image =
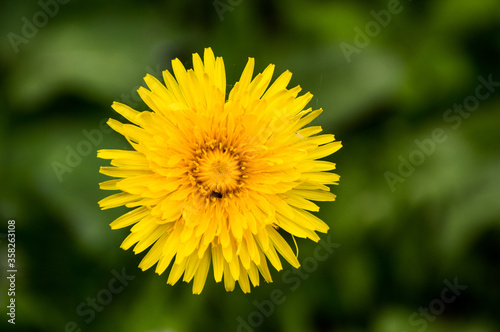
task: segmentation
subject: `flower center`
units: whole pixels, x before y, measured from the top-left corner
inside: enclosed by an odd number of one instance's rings
[[[214,162],[210,167],[210,175],[213,180],[217,183],[224,183],[230,175],[231,170],[229,168],[228,164],[219,160],[219,161]]]
[[[241,156],[234,147],[227,148],[221,145],[209,144],[211,145],[196,150],[195,158],[191,163],[190,178],[192,183],[198,187],[200,193],[208,199],[214,201],[232,194],[237,194],[244,184],[243,179],[247,177],[244,173],[246,162],[242,160]]]

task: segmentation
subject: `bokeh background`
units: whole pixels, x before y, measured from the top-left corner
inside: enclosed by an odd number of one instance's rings
[[[496,0],[359,1],[237,0],[134,1],[130,0],[42,1],[2,1],[0,5],[0,108],[0,220],[1,276],[6,276],[7,220],[15,218],[17,234],[16,326],[6,323],[7,281],[1,277],[1,331],[142,331],[155,332],[214,331],[363,331],[386,332],[423,331],[500,332],[500,154],[500,90],[498,84],[479,91],[489,96],[461,113],[449,113],[464,103],[473,103],[481,78],[500,83],[500,3]],[[321,205],[320,215],[332,228],[321,240],[339,244],[325,260],[314,259],[315,242],[299,240],[300,262],[308,258],[311,264],[301,275],[272,271],[274,284],[263,284],[244,295],[238,287],[230,294],[210,276],[201,296],[191,295],[191,284],[166,285],[167,275],[157,276],[152,269],[142,273],[137,266],[142,256],[118,248],[129,230],[110,231],[109,223],[127,210],[119,209],[100,211],[96,202],[109,194],[98,189],[98,183],[107,179],[97,171],[106,162],[95,158],[99,148],[128,148],[126,140],[100,123],[115,115],[109,105],[119,100],[139,109],[145,109],[136,92],[147,72],[161,78],[161,70],[170,69],[170,60],[177,57],[189,68],[192,54],[210,46],[225,62],[229,85],[235,84],[249,56],[255,57],[257,72],[274,62],[277,75],[288,68],[294,74],[290,87],[298,84],[315,95],[309,106],[325,109],[316,122],[343,142],[344,147],[330,158],[337,163],[342,182],[331,190],[339,196],[336,202]],[[130,275],[127,285],[107,299],[106,295],[114,272]],[[450,304],[440,299],[447,286],[445,279],[468,288],[444,294]],[[107,304],[91,309],[88,299],[98,296]],[[439,141],[430,144],[434,129],[442,130]],[[278,288],[279,303],[268,306]],[[69,156],[80,148],[79,158]],[[426,143],[420,149],[415,140]],[[294,271],[285,263],[284,271]]]

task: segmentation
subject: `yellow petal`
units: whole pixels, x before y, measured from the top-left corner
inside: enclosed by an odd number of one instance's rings
[[[110,225],[112,229],[117,229],[129,226],[136,223],[137,222],[144,217],[150,213],[150,212],[148,208],[143,206],[138,208],[123,215],[113,221]]]
[[[277,231],[270,227],[268,227],[268,233],[271,241],[278,251],[293,267],[298,268],[300,265],[295,255],[286,241],[279,235]]]
[[[200,262],[196,273],[194,278],[193,287],[193,293],[196,294],[200,294],[203,290],[208,273],[210,265],[210,251],[206,250],[204,255]]]
[[[134,201],[138,199],[137,196],[129,194],[130,193],[119,193],[107,197],[99,201],[98,203],[102,210],[107,209],[123,205],[129,202]]]
[[[222,254],[222,249],[220,245],[216,245],[212,247],[212,257],[214,274],[214,278],[216,282],[220,282],[222,278],[223,274],[224,264],[224,258]]]
[[[309,151],[308,157],[312,159],[319,159],[332,154],[333,153],[339,150],[342,146],[341,142],[336,141],[332,143],[321,146],[314,150],[310,152]]]

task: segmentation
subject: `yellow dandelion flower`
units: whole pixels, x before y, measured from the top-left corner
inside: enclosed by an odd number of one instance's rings
[[[133,150],[98,150],[98,157],[111,160],[111,167],[101,167],[100,173],[117,178],[100,184],[100,189],[121,191],[99,201],[100,208],[107,209],[124,205],[134,209],[110,223],[112,230],[134,225],[121,246],[125,250],[133,246],[136,254],[151,247],[138,266],[144,271],[156,264],[156,273],[161,274],[172,264],[167,283],[174,285],[182,276],[185,283],[193,280],[193,294],[202,292],[211,264],[215,281],[220,282],[223,278],[226,291],[233,291],[236,280],[244,293],[250,292],[250,284],[258,286],[260,273],[266,282],[272,282],[267,260],[278,271],[282,266],[278,253],[297,269],[300,264],[290,246],[280,233],[286,232],[294,236],[319,241],[316,231],[326,233],[330,227],[308,211],[320,210],[313,201],[332,201],[336,199],[327,185],[337,184],[339,176],[328,171],[335,169],[335,163],[317,160],[336,152],[342,145],[330,134],[316,135],[323,130],[320,126],[305,127],[323,111],[304,108],[312,98],[310,92],[298,97],[301,87],[286,89],[292,74],[287,70],[270,85],[275,65],[271,65],[252,79],[255,59],[249,58],[240,79],[226,97],[226,80],[223,60],[206,48],[203,62],[198,54],[193,54],[193,69],[187,70],[178,59],[171,61],[175,77],[168,71],[163,71],[164,85],[151,75],[144,77],[149,89],[142,87],[137,91],[152,111],[139,112],[116,101],[111,107],[133,124],[125,124],[110,118],[108,125],[128,140]]]

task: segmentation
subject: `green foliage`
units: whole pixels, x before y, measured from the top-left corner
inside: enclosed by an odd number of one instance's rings
[[[486,332],[499,330],[500,268],[500,158],[498,154],[500,91],[493,91],[471,111],[452,114],[460,118],[451,122],[445,114],[474,95],[482,77],[500,83],[500,7],[498,1],[400,1],[401,11],[390,16],[390,22],[364,38],[365,45],[356,44],[379,12],[388,9],[390,1],[161,1],[86,1],[59,3],[57,12],[26,42],[14,45],[8,34],[23,36],[23,16],[29,21],[42,9],[37,2],[5,1],[0,6],[3,17],[0,28],[4,37],[0,49],[1,93],[0,134],[0,211],[3,233],[8,219],[16,219],[16,255],[18,263],[16,331],[63,331],[73,322],[84,331],[292,331],[429,331]],[[108,224],[126,210],[100,211],[96,202],[107,195],[97,185],[107,178],[97,172],[106,162],[95,158],[99,148],[127,148],[128,143],[116,133],[107,132],[100,122],[114,115],[109,105],[116,99],[141,110],[146,108],[135,93],[147,72],[160,78],[162,69],[170,69],[170,59],[178,57],[189,67],[192,54],[210,46],[225,62],[229,85],[235,84],[249,55],[255,58],[258,71],[273,62],[279,74],[288,68],[294,75],[291,83],[315,94],[310,106],[325,110],[315,122],[343,142],[344,147],[332,157],[341,176],[340,186],[332,188],[338,201],[321,205],[319,216],[332,227],[321,239],[340,244],[328,257],[299,276],[286,263],[282,272],[272,271],[273,284],[263,283],[246,296],[238,289],[229,294],[210,275],[202,295],[192,295],[190,284],[166,285],[166,275],[157,276],[152,269],[142,273],[137,266],[144,254],[135,256],[118,248],[128,230],[111,231]],[[133,279],[92,317],[77,308],[108,287],[114,272],[124,269]],[[468,287],[431,320],[411,316],[431,306],[453,279]],[[299,262],[314,256],[318,244],[299,240]],[[427,153],[415,141],[429,143],[435,129],[441,129],[446,137]],[[281,290],[283,302],[273,304],[270,316],[259,313],[259,305],[270,303],[273,290]],[[1,237],[2,271],[7,270],[5,237]],[[73,163],[69,152],[89,148]],[[7,280],[1,278],[1,291],[6,300]],[[1,329],[14,330],[3,315]],[[357,49],[347,56],[341,44]],[[413,170],[404,169],[405,159]]]

